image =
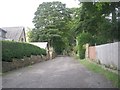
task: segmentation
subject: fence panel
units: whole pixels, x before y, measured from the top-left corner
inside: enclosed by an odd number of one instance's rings
[[[120,69],[120,66],[118,64],[118,55],[119,57],[118,53],[119,55],[120,53],[117,52],[120,52],[120,49],[117,48],[120,48],[120,45],[117,44],[120,44],[120,42],[115,42],[117,43],[111,43],[97,46],[95,46],[96,50],[96,59],[99,59],[101,63],[107,65],[111,65],[115,66]]]

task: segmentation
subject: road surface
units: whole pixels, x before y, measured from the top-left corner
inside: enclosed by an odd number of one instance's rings
[[[110,81],[105,78],[104,76],[90,71],[82,65],[78,61],[71,57],[67,57],[60,56],[62,57],[56,57],[56,58],[52,60],[46,61],[32,65],[33,66],[27,66],[27,67],[12,71],[9,72],[4,75],[3,74],[2,81],[2,87],[5,88],[111,88],[113,87]]]

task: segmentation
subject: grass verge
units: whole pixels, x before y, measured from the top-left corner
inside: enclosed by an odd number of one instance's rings
[[[92,62],[88,60],[84,59],[85,60],[80,60],[80,63],[87,67],[88,69],[96,73],[98,73],[104,75],[108,80],[112,81],[113,85],[118,88],[120,88],[120,78],[117,77],[120,77],[120,75],[117,74],[104,69],[100,66],[95,63]]]

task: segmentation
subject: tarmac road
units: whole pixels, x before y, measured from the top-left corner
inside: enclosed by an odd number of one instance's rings
[[[9,72],[4,75],[3,74],[2,81],[2,88],[113,88],[113,87],[110,81],[108,80],[103,76],[99,74],[95,73],[94,73],[90,71],[78,62],[78,61],[71,57],[65,56],[66,57],[62,56],[60,57],[56,57],[55,59],[42,62],[35,64],[31,66],[27,66],[27,67],[12,71]]]

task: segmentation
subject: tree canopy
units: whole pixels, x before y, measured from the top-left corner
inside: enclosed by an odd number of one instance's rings
[[[50,46],[52,46],[55,50],[56,52],[60,54],[61,53],[64,51],[69,52],[73,51],[75,46],[76,46],[76,42],[77,40],[81,50],[84,44],[88,43],[91,45],[101,44],[118,41],[120,40],[120,31],[118,31],[119,22],[118,17],[118,7],[119,7],[117,2],[82,2],[80,3],[80,7],[76,8],[66,8],[66,5],[60,2],[56,1],[52,2],[44,2],[41,4],[40,4],[35,13],[35,18],[34,16],[33,21],[35,27],[31,32],[30,30],[29,34],[30,41],[48,41]],[[82,0],[78,0],[80,1]]]
[[[106,43],[108,42],[112,42],[120,40],[120,38],[118,38],[118,30],[117,26],[118,28],[117,14],[115,14],[116,10],[117,7],[118,9],[118,3],[111,2],[113,3],[107,2],[95,2],[97,3],[91,2],[83,2],[82,5],[80,13],[80,18],[77,29],[75,30],[79,33],[84,32],[88,32],[96,39],[95,43],[100,44]],[[110,20],[110,14],[112,14],[112,18]],[[113,6],[114,4],[114,8],[113,10]]]
[[[69,29],[68,25],[67,24],[71,17],[69,11],[69,10],[70,9],[66,8],[66,5],[61,3],[62,2],[55,1],[57,2],[44,2],[41,4],[40,4],[35,13],[35,17],[34,17],[33,21],[35,28],[31,31],[29,36],[30,36],[31,41],[48,41],[50,46],[54,47],[56,50],[57,51],[58,51],[56,47],[59,46],[59,48],[64,49],[65,49],[66,45],[68,45],[69,41],[68,43],[68,38],[69,34],[67,33]],[[60,53],[63,51],[59,49],[60,50],[59,54]]]

